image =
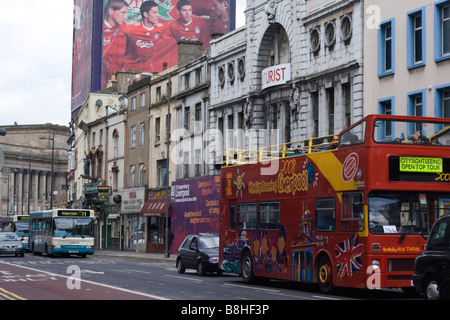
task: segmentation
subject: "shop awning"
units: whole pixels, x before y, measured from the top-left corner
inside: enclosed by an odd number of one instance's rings
[[[166,213],[166,199],[164,198],[160,198],[158,199],[150,199],[146,201],[140,212],[140,216],[145,217],[150,217],[155,216],[160,217],[164,217]],[[169,201],[169,217],[171,216],[170,203],[170,198]]]

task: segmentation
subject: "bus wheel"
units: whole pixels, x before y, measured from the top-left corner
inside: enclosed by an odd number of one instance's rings
[[[242,262],[242,274],[243,282],[249,284],[253,283],[255,280],[255,276],[253,272],[253,263],[251,255],[248,251],[247,253],[245,253],[241,260]]]
[[[325,256],[321,258],[320,258],[318,266],[318,277],[319,287],[322,292],[326,294],[330,294],[334,290],[333,279],[332,270],[332,266],[329,258]]]

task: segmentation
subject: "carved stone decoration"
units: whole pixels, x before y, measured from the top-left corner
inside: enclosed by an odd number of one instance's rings
[[[292,120],[296,121],[297,119],[297,115],[299,114],[300,108],[300,89],[294,84],[293,86],[291,95],[290,100],[290,107],[292,118]]]
[[[244,121],[248,128],[250,126],[252,118],[253,110],[253,99],[249,97],[246,102],[245,106],[244,107]]]
[[[269,23],[274,23],[275,21],[276,9],[276,5],[275,0],[271,0],[266,4],[265,9],[264,9]]]

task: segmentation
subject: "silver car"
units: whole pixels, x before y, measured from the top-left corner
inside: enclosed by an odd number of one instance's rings
[[[0,232],[0,254],[14,254],[14,255],[23,257],[24,255],[25,250],[23,245],[20,239],[15,233],[11,232]]]

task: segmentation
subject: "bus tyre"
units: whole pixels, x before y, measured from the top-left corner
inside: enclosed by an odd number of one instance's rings
[[[251,254],[247,251],[243,256],[241,260],[242,262],[242,274],[243,282],[247,284],[252,284],[255,280],[255,276],[253,270],[253,262]]]
[[[321,292],[328,294],[332,293],[334,289],[333,280],[333,272],[332,265],[330,259],[326,256],[324,256],[319,259],[318,268],[318,281]]]

